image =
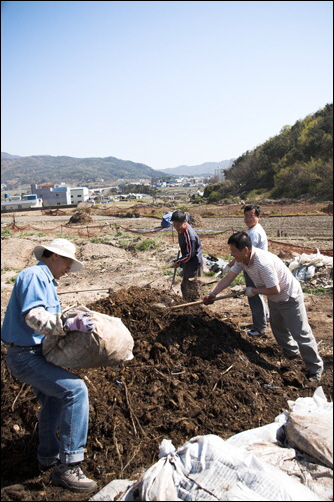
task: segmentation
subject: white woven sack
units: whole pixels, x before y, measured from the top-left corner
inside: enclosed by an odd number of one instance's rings
[[[285,427],[286,437],[289,444],[298,449],[306,453],[322,464],[333,469],[333,415],[329,416],[324,413],[323,415],[318,415],[310,413],[307,415],[301,415],[295,412],[289,414],[289,418]]]
[[[120,318],[110,316],[90,310],[82,305],[73,309],[66,314],[67,317],[73,317],[79,313],[84,312],[89,312],[94,322],[95,328],[94,332],[90,333],[78,331],[71,331],[62,337],[49,335],[45,336],[43,343],[43,353],[46,360],[60,366],[68,368],[90,368],[108,366],[116,367],[121,363],[133,358],[133,352],[134,341],[131,334]]]

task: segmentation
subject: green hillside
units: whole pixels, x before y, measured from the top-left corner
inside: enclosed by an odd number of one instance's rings
[[[253,150],[245,153],[235,160],[231,168],[225,171],[225,181],[205,187],[204,196],[211,202],[218,202],[224,199],[238,197],[249,200],[261,197],[276,199],[287,198],[294,199],[307,198],[315,201],[332,200],[333,184],[333,104],[328,104],[323,108],[302,120],[298,120],[293,126],[285,126],[278,135],[268,140]]]
[[[48,182],[51,183],[57,183],[64,182],[68,184],[85,185],[90,182],[96,182],[100,179],[112,182],[122,178],[135,180],[144,179],[148,179],[166,176],[163,172],[157,171],[144,164],[121,160],[113,157],[99,158],[76,158],[64,156],[39,156],[19,157],[9,156],[4,154],[1,159],[2,181],[9,187],[15,188],[17,186],[29,185],[33,183],[39,184]]]

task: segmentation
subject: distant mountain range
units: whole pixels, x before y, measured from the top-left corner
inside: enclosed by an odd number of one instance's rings
[[[21,157],[13,155],[12,155],[5,152],[1,152],[1,160],[6,159],[16,159]]]
[[[22,157],[1,151],[1,162],[2,182],[8,188],[14,189],[18,186],[47,183],[59,183],[63,182],[68,184],[85,185],[91,182],[100,182],[101,180],[113,182],[122,179],[131,181],[176,176],[198,176],[209,177],[213,175],[216,167],[229,168],[232,164],[234,159],[217,162],[209,162],[194,166],[182,166],[161,170],[156,170],[144,164],[121,160],[114,157],[98,158],[76,158],[64,156],[51,156],[47,155]]]
[[[204,176],[206,177],[214,175],[216,168],[220,168],[227,169],[232,166],[234,159],[225,160],[218,162],[208,162],[193,166],[182,165],[174,168],[169,168],[161,170],[169,175],[173,175],[198,176]]]
[[[65,156],[52,156],[46,155],[21,157],[3,152],[1,155],[1,161],[2,183],[13,188],[34,183],[38,184],[47,183],[58,184],[62,182],[69,184],[80,186],[91,182],[96,183],[102,181],[113,182],[119,179],[130,180],[148,179],[165,177],[166,173],[155,170],[145,164],[137,163],[131,161],[118,159],[114,157],[98,158],[99,157],[87,158],[76,158]]]

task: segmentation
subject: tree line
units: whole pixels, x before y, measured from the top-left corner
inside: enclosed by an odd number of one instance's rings
[[[333,180],[333,104],[328,104],[323,108],[302,120],[298,120],[293,126],[284,126],[278,135],[269,139],[264,143],[253,150],[245,153],[236,159],[231,168],[224,171],[225,181],[208,185],[204,191],[204,197],[210,202],[216,202],[237,197],[244,199],[263,197],[275,199],[286,198],[294,199],[307,198],[315,201],[332,200]]]

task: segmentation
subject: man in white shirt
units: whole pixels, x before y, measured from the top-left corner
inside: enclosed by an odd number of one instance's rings
[[[251,240],[254,247],[268,251],[268,242],[266,232],[260,223],[259,223],[261,211],[259,206],[254,204],[249,204],[244,207],[244,222],[248,228],[247,232]],[[269,316],[267,305],[262,295],[257,295],[252,297],[248,297],[248,301],[252,315],[252,327],[247,332],[249,335],[254,336],[264,335],[267,327],[267,320]],[[255,286],[252,280],[245,270],[244,275],[246,287],[253,287]],[[235,262],[234,258],[229,264],[231,268]]]
[[[259,221],[261,212],[260,207],[254,204],[244,206],[244,222],[248,228],[247,232],[250,238],[254,247],[268,251],[268,242],[266,233]],[[253,325],[251,329],[246,332],[252,336],[256,336],[264,334],[266,330],[268,314],[267,306],[262,295],[256,295],[253,297],[247,297],[252,314],[252,321]],[[246,287],[254,287],[255,285],[245,270],[244,272]]]
[[[228,239],[231,255],[236,260],[230,271],[220,280],[212,291],[204,297],[203,302],[206,305],[212,304],[216,295],[229,286],[238,274],[245,270],[253,282],[255,287],[246,287],[245,294],[249,297],[262,294],[267,296],[270,315],[270,323],[272,331],[277,342],[281,347],[285,356],[289,359],[301,356],[309,372],[308,377],[309,381],[320,382],[323,371],[323,362],[318,352],[317,344],[308,321],[302,290],[299,282],[279,257],[267,251],[253,247],[250,236],[245,232],[236,232]]]

